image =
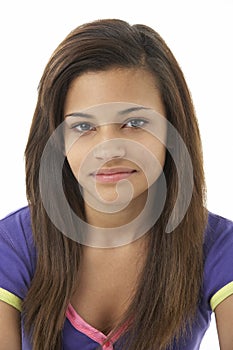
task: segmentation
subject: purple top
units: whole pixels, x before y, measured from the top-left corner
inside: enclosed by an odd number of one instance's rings
[[[209,326],[212,311],[226,298],[233,293],[233,222],[219,216],[209,213],[205,236],[204,250],[205,254],[205,262],[203,286],[201,303],[198,307],[197,318],[190,334],[172,347],[173,350],[197,350],[206,331]],[[36,250],[34,246],[31,228],[30,214],[28,206],[8,215],[0,223],[0,257],[1,261],[0,272],[0,299],[15,307],[20,311],[21,309],[21,302],[25,297],[34,274],[36,263]],[[70,303],[66,313],[66,318],[63,330],[63,350],[95,350],[106,339],[105,335],[90,325],[78,315]],[[115,337],[111,343],[106,344],[103,348],[105,350],[121,350],[121,343],[123,339],[119,337],[124,334],[124,326]],[[32,348],[22,327],[22,350],[31,350]]]

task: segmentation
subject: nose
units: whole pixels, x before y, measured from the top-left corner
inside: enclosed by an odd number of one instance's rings
[[[119,138],[114,138],[116,139],[107,140],[103,141],[96,146],[93,152],[95,158],[98,159],[108,160],[116,158],[120,158],[125,157],[126,153],[125,146],[124,148],[123,140]]]
[[[109,126],[103,126],[101,127],[102,131],[100,134],[99,142],[98,143],[95,147],[93,153],[95,158],[98,159],[108,160],[116,158],[121,158],[125,156],[126,154],[126,150],[125,146],[124,139],[120,138],[116,131],[114,130],[114,126],[112,125],[113,126],[107,125]]]

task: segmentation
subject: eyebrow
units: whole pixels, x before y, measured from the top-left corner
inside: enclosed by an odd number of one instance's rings
[[[135,111],[144,110],[151,110],[151,108],[146,107],[142,107],[141,106],[137,107],[132,107],[118,112],[117,114],[120,115],[124,115]],[[87,113],[79,112],[73,112],[75,113],[71,113],[64,116],[67,117],[76,117],[91,118],[95,118],[95,116]]]
[[[124,115],[135,111],[142,110],[151,110],[151,108],[139,106],[140,107],[133,107],[123,110],[117,113],[120,115]]]
[[[79,112],[73,112],[75,113],[71,113],[64,116],[67,117],[79,117],[90,118],[94,118],[94,116],[90,114]]]

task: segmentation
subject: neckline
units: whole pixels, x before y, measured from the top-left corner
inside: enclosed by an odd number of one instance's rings
[[[74,308],[71,303],[69,303],[66,312],[66,316],[67,318],[75,329],[84,334],[93,340],[101,345],[111,333],[113,331],[111,331],[106,335],[99,330],[92,326],[83,319],[77,312]],[[126,329],[128,324],[128,322],[126,322],[113,336],[111,339],[112,343],[116,342]]]

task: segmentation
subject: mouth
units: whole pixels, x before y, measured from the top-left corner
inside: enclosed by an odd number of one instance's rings
[[[137,170],[129,168],[112,168],[108,169],[107,168],[103,169],[99,169],[98,171],[91,174],[95,179],[97,182],[106,183],[116,182],[127,178],[131,176],[133,174],[137,173]]]

